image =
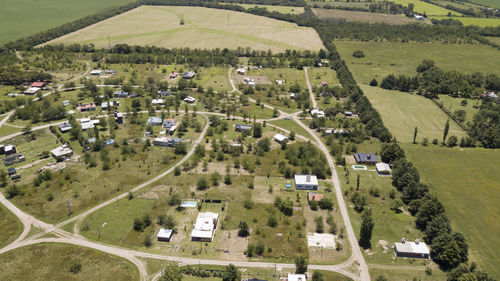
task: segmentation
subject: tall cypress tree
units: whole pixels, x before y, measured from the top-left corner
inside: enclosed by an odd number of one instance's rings
[[[359,245],[366,249],[371,247],[371,242],[370,242],[374,225],[373,219],[372,216],[372,212],[370,208],[365,208],[365,209],[362,214],[362,219],[360,231]]]

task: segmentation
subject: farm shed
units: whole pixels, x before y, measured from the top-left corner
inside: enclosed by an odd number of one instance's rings
[[[195,102],[195,98],[194,98],[190,96],[186,96],[188,97],[184,98],[184,102],[189,103],[193,103]]]
[[[235,127],[235,131],[240,132],[247,130],[251,130],[252,128],[252,126],[250,125],[240,124],[236,124]]]
[[[288,137],[282,134],[278,133],[279,134],[276,134],[273,138],[276,142],[281,143],[289,139],[288,138]]]
[[[426,259],[430,258],[430,251],[428,247],[425,242],[420,242],[419,239],[416,239],[415,242],[410,241],[406,241],[405,238],[402,238],[400,243],[396,242],[394,245],[394,252],[397,257],[418,258],[422,258]]]
[[[162,124],[162,120],[163,122],[162,118],[158,117],[148,117],[147,122],[148,125],[155,126],[161,126]]]
[[[160,228],[160,229],[157,235],[157,239],[158,241],[169,242],[171,238],[173,233],[172,229],[170,229]]]
[[[377,163],[376,165],[376,169],[378,174],[387,175],[389,175],[391,171],[391,170],[390,166],[386,163]]]
[[[314,175],[295,174],[294,177],[295,186],[296,190],[317,190],[318,188],[318,181],[316,176]]]

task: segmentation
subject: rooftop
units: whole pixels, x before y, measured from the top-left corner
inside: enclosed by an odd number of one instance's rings
[[[428,247],[425,242],[420,242],[417,238],[415,242],[411,241],[405,241],[403,237],[402,242],[396,242],[394,245],[398,252],[402,253],[423,254],[430,254],[430,251]]]

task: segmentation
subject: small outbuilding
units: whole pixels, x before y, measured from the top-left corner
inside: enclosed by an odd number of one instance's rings
[[[390,175],[391,169],[389,165],[389,164],[381,162],[382,163],[376,163],[376,169],[378,174],[383,175]]]
[[[419,239],[416,239],[415,242],[410,241],[406,241],[405,238],[402,238],[400,243],[395,242],[394,247],[395,254],[397,257],[416,258],[430,259],[430,250],[428,246],[424,242],[420,242]]]
[[[94,103],[87,103],[85,104],[81,104],[78,108],[78,109],[80,112],[95,111],[96,109],[96,104]]]
[[[371,153],[355,153],[354,156],[355,159],[358,164],[364,164],[375,165],[377,162],[378,164],[378,158],[375,154]]]
[[[195,77],[196,73],[192,71],[189,71],[187,72],[183,74],[182,73],[182,78],[187,79],[191,79]]]
[[[294,175],[295,189],[298,190],[318,190],[318,180],[316,176],[314,175],[296,174]]]
[[[90,73],[90,75],[100,75],[104,72],[101,70],[91,70]]]
[[[166,242],[170,242],[171,238],[173,234],[173,230],[171,229],[160,228],[160,229],[157,235],[157,240],[160,241]]]
[[[278,133],[279,134],[276,134],[273,138],[276,142],[281,143],[288,140],[289,138],[286,136],[282,134]]]
[[[191,97],[192,96],[187,96],[183,101],[187,103],[194,103],[196,101],[195,98]]]
[[[118,98],[126,98],[130,95],[129,94],[128,92],[121,91],[117,91],[113,93],[113,97]]]
[[[36,81],[38,82],[33,82],[31,85],[31,87],[44,88],[46,86],[46,82],[40,81]]]
[[[310,112],[312,117],[316,116],[317,118],[321,118],[325,117],[325,115],[324,111],[321,110],[317,108],[314,109],[310,111],[312,112]]]
[[[235,131],[240,132],[248,130],[251,130],[252,128],[252,126],[251,125],[241,124],[236,124],[235,127]]]
[[[72,128],[71,124],[70,124],[66,122],[65,122],[63,123],[62,123],[58,125],[59,129],[62,133],[64,133],[68,132]]]

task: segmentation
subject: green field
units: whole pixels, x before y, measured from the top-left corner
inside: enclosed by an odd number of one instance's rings
[[[454,70],[466,73],[481,72],[485,74],[490,73],[494,73],[500,76],[500,68],[497,67],[500,63],[500,51],[488,46],[476,44],[450,44],[428,43],[396,43],[386,42],[382,43],[372,42],[336,41],[335,44],[340,54],[359,83],[368,84],[372,78],[376,78],[380,83],[383,78],[390,74],[395,74],[416,75],[416,67],[424,60],[433,60],[437,66],[446,71],[450,71]],[[353,50],[361,50],[366,54],[364,58],[357,59],[352,56]]]
[[[479,107],[481,104],[481,100],[466,99],[467,101],[467,105],[463,106],[460,104],[462,100],[465,100],[462,98],[454,98],[447,95],[439,95],[439,100],[447,110],[453,113],[457,110],[465,110],[466,114],[466,121],[468,121],[472,122],[473,120],[474,115],[479,111]],[[474,108],[474,105],[478,106],[478,108]]]
[[[425,97],[402,92],[385,90],[377,87],[361,86],[365,94],[375,108],[381,115],[384,123],[395,137],[402,142],[412,142],[413,138],[414,128],[418,126],[418,132],[417,141],[421,141],[425,137],[432,141],[435,137],[441,142],[443,135],[443,130],[448,116],[436,105],[430,100]],[[448,136],[454,135],[460,138],[466,134],[452,121],[450,121],[450,128]]]
[[[113,7],[119,6],[134,1],[130,0],[109,0],[105,1],[93,0],[79,1],[81,0],[46,0],[42,1],[32,0],[3,0],[0,12],[0,45],[9,41],[19,39],[78,19],[86,16],[95,14],[103,10]]]
[[[0,208],[0,248],[6,245],[12,241],[21,233],[23,229],[22,225],[13,214],[2,205]]]
[[[471,2],[483,5],[492,7],[493,8],[500,8],[500,2],[497,0],[472,0]]]
[[[485,38],[490,41],[498,45],[500,45],[500,37],[482,37]]]
[[[500,155],[500,150],[482,149],[478,148],[470,149],[448,148],[431,145],[427,147],[416,145],[407,144],[403,147],[410,161],[414,163],[419,171],[423,182],[429,185],[432,193],[438,196],[452,222],[453,229],[464,233],[470,246],[470,259],[478,263],[480,267],[496,278],[500,278],[500,258],[498,251],[500,240],[494,238],[500,233],[500,205],[497,200],[500,196],[500,173],[498,173],[498,159]]]
[[[266,5],[246,4],[237,4],[244,7],[248,9],[249,8],[259,7],[260,8],[266,8],[268,11],[273,12],[275,11],[284,14],[299,14],[304,13],[304,7],[283,6]]]
[[[329,18],[344,19],[347,21],[355,21],[373,23],[379,23],[381,22],[391,24],[406,24],[412,22],[416,22],[416,20],[411,18],[406,17],[402,15],[393,15],[389,14],[375,13],[355,11],[351,11],[331,9],[313,9],[314,14],[320,18]]]
[[[415,0],[395,0],[394,2],[398,4],[402,4],[404,6],[408,6],[409,2],[414,4],[414,11],[418,13],[424,14],[424,12],[427,16],[434,15],[448,15],[448,13],[451,13],[451,15],[462,15],[459,13],[455,12],[451,10],[446,9],[439,6],[424,2],[425,1]]]
[[[64,244],[44,243],[42,244],[32,245],[10,251],[0,256],[0,279],[5,280],[106,280],[139,280],[137,270],[133,264],[121,258],[88,248]],[[70,271],[71,267],[76,264],[81,264],[81,271],[75,274]]]
[[[253,49],[279,52],[287,49],[310,50],[317,50],[324,47],[315,29],[297,26],[293,23],[286,22],[239,12],[198,7],[173,7],[141,6],[141,7],[48,42],[53,44],[62,43],[93,43],[98,47],[108,47],[108,36],[112,45],[122,43],[134,45],[153,45],[170,48],[179,47],[200,48],[204,49],[249,47]]]
[[[450,17],[441,16],[437,17],[431,17],[439,20],[446,19],[453,19],[458,20],[467,26],[470,25],[475,25],[481,27],[496,27],[500,25],[500,18],[483,18],[463,17]]]

